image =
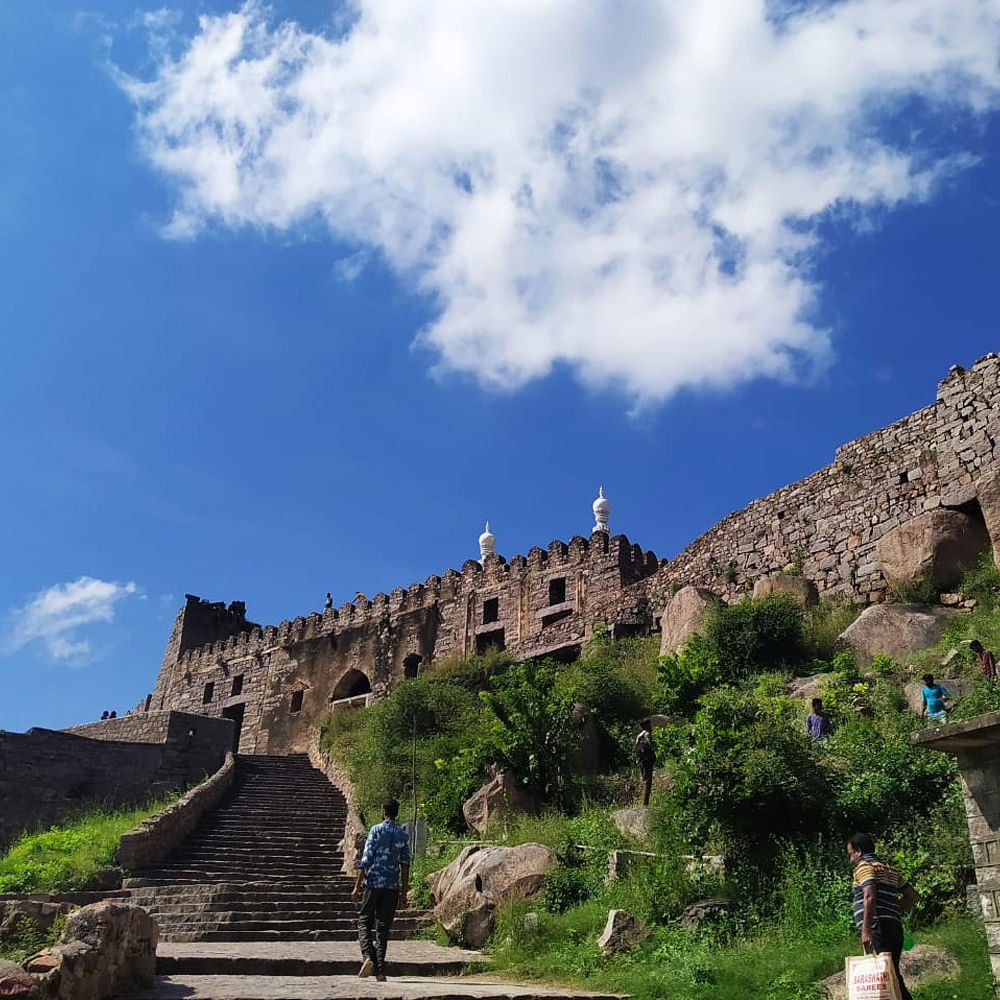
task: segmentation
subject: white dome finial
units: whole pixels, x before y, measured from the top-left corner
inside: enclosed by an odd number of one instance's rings
[[[600,532],[609,533],[609,524],[610,504],[608,500],[604,497],[603,486],[600,486],[598,498],[594,501],[592,506],[595,522],[592,533],[600,531]]]
[[[480,563],[485,562],[486,557],[494,552],[495,548],[495,536],[491,533],[490,528],[489,521],[486,521],[485,530],[479,537]]]

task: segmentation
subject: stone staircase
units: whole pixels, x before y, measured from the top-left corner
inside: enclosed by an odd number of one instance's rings
[[[237,759],[234,789],[223,803],[205,816],[193,834],[159,867],[138,872],[123,882],[135,902],[148,910],[158,923],[163,941],[313,941],[357,940],[356,909],[350,898],[352,880],[343,874],[340,847],[348,809],[341,793],[302,755],[275,757],[241,755]],[[423,912],[410,909],[399,911],[391,931],[394,939],[409,938],[431,922]]]

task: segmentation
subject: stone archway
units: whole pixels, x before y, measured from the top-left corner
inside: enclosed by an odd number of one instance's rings
[[[372,690],[371,682],[367,675],[358,669],[350,669],[342,676],[335,686],[330,698],[331,702],[357,698],[370,694]]]

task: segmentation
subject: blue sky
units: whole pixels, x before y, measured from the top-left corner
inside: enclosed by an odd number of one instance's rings
[[[602,483],[612,503],[612,529],[667,557],[728,512],[829,462],[837,445],[930,403],[947,368],[1000,348],[995,306],[1000,206],[1000,3],[859,0],[809,7],[712,0],[690,11],[664,1],[625,12],[613,3],[532,5],[366,0],[353,8],[316,1],[241,7],[219,2],[141,8],[127,2],[0,4],[0,291],[3,568],[0,578],[0,728],[67,725],[135,705],[151,688],[173,616],[185,593],[246,602],[251,619],[270,623],[320,608],[327,589],[338,602],[423,579],[472,558],[486,517],[505,556],[590,530],[590,503]]]

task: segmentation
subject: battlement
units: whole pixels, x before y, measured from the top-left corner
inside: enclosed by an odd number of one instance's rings
[[[192,673],[219,662],[259,656],[271,648],[287,646],[351,629],[367,628],[372,623],[486,590],[499,589],[539,574],[551,575],[558,572],[619,572],[623,587],[656,573],[662,561],[652,552],[630,542],[625,535],[611,536],[600,532],[587,539],[577,534],[568,541],[552,540],[546,548],[532,547],[526,555],[513,555],[509,561],[497,553],[489,553],[483,562],[467,559],[460,570],[448,569],[442,576],[430,575],[424,582],[394,588],[390,594],[380,592],[370,599],[360,592],[354,600],[333,608],[263,627],[246,621],[244,603],[211,603],[192,595],[187,595],[188,602],[181,613],[208,617],[210,625],[198,618],[185,629],[176,660]],[[223,631],[224,635],[213,635],[199,645],[191,641],[197,627],[204,632]]]

